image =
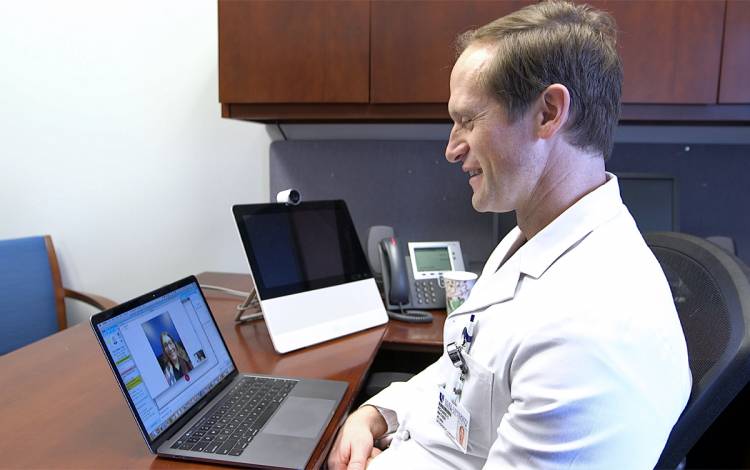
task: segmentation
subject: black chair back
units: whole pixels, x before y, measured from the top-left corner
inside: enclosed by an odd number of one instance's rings
[[[691,394],[685,409],[673,429],[655,468],[676,468],[699,438],[750,380],[750,271],[742,261],[711,242],[687,234],[667,232],[645,234],[646,242],[654,253],[667,277],[686,339],[689,362],[693,380]]]

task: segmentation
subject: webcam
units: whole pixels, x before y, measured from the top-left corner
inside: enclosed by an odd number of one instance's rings
[[[301,195],[299,191],[294,188],[281,191],[277,194],[276,201],[287,205],[298,205],[301,201]]]

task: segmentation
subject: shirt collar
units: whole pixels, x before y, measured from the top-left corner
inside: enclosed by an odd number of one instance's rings
[[[618,215],[623,208],[616,176],[606,172],[606,182],[582,198],[561,214],[531,239],[527,241],[517,226],[507,234],[490,256],[479,279],[466,302],[450,315],[472,312],[483,309],[492,304],[505,301],[514,297],[522,273],[538,280],[556,260],[582,240],[597,227]]]
[[[607,172],[607,181],[602,185],[583,197],[561,214],[524,245],[516,253],[520,259],[520,271],[534,278],[539,278],[557,259],[574,246],[600,225],[616,216],[623,208],[616,176]]]

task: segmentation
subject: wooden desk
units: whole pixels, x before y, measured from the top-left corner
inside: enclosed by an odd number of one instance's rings
[[[404,351],[414,351],[436,353],[441,353],[443,346],[443,331],[446,315],[445,310],[432,311],[434,319],[432,323],[422,324],[416,324],[393,320],[389,321],[381,347],[384,349]],[[251,287],[251,277],[247,275],[230,273],[202,273],[199,277],[202,283],[232,288],[237,290],[248,291]]]
[[[150,454],[129,411],[90,327],[85,322],[0,358],[0,413],[3,430],[0,436],[0,468],[208,468],[208,465],[160,458]],[[204,291],[229,349],[240,371],[346,381],[350,386],[308,464],[308,468],[319,468],[326,456],[336,431],[347,415],[387,331],[391,334],[387,347],[422,348],[434,346],[435,338],[427,338],[436,325],[423,325],[410,332],[407,327],[396,322],[283,355],[274,352],[264,321],[236,325],[233,320],[239,299],[212,291]],[[248,291],[249,275],[204,273],[198,276],[201,283],[213,284]],[[411,345],[397,342],[414,341]]]
[[[436,353],[441,353],[443,348],[443,329],[446,317],[445,311],[432,311],[434,319],[433,322],[425,324],[415,324],[394,320],[390,320],[387,326],[386,332],[382,342],[381,348],[400,351],[412,351]]]

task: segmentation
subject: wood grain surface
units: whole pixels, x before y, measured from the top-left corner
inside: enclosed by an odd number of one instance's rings
[[[1,468],[69,468],[73,469],[106,468],[206,468],[207,465],[160,458],[150,454],[91,329],[88,324],[79,324],[19,350],[0,357],[0,412],[4,429],[0,442]],[[308,464],[308,468],[318,468],[324,460],[338,426],[344,420],[380,345],[387,326],[378,327],[284,355],[274,352],[264,321],[238,325],[234,324],[235,307],[242,299],[207,290],[206,296],[229,349],[240,371],[300,377],[348,381],[349,388]],[[249,275],[205,273],[198,276],[201,282],[245,290],[249,289]]]

